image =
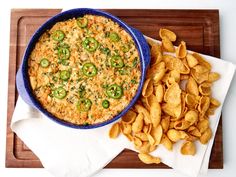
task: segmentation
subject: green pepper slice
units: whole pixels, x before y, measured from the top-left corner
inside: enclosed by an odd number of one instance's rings
[[[110,40],[113,42],[118,42],[120,39],[119,35],[115,32],[111,32],[109,35]]]
[[[86,28],[88,24],[88,19],[84,17],[81,17],[77,18],[77,25],[82,28]]]
[[[66,70],[64,70],[60,72],[60,79],[66,81],[70,78],[70,72]]]
[[[87,37],[82,43],[83,48],[90,52],[93,52],[98,48],[98,44],[99,45],[97,40],[96,40],[92,37]]]
[[[67,93],[65,89],[62,87],[60,87],[56,89],[53,91],[53,96],[56,98],[61,99],[65,98]]]
[[[63,60],[61,60],[61,64],[65,66],[68,66],[69,64],[69,60],[65,59]]]
[[[110,53],[110,49],[108,48],[102,48],[104,47],[100,48],[101,52],[104,54],[109,55]]]
[[[59,60],[64,60],[69,59],[70,55],[70,50],[67,48],[59,48],[58,50],[58,54]]]
[[[86,112],[89,111],[92,105],[92,104],[91,100],[86,98],[84,98],[80,99],[77,103],[77,109],[82,112]]]
[[[103,100],[102,104],[103,108],[107,109],[108,107],[109,109],[110,104],[108,100]]]
[[[123,90],[122,87],[116,84],[113,84],[109,86],[106,91],[107,95],[112,98],[117,99],[121,98],[123,94]]]
[[[92,63],[86,63],[82,66],[82,70],[83,74],[89,77],[92,77],[96,75],[97,74],[97,70],[96,66]]]
[[[117,55],[113,55],[115,56],[112,56],[111,61],[111,66],[117,68],[122,68],[124,65],[123,58],[122,60],[121,56]]]
[[[60,30],[57,30],[53,32],[52,36],[53,40],[58,41],[62,41],[63,40],[65,36],[64,32]]]
[[[122,51],[126,53],[127,52],[130,50],[130,46],[126,44],[127,45],[123,45],[121,48]]]
[[[48,59],[44,58],[42,60],[41,58],[40,65],[41,67],[46,68],[48,67],[50,63],[49,63]]]

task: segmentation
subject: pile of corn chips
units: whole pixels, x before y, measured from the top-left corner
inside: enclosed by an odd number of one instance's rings
[[[151,48],[151,62],[143,88],[141,97],[133,108],[128,111],[126,115],[122,117],[121,121],[113,125],[109,132],[110,138],[117,138],[121,131],[132,143],[139,152],[138,156],[141,161],[147,164],[160,163],[161,159],[148,154],[155,150],[160,143],[171,152],[173,148],[173,144],[180,140],[184,140],[180,152],[184,155],[195,155],[196,151],[195,141],[199,140],[203,144],[207,144],[212,135],[212,131],[209,125],[209,116],[214,114],[215,109],[220,106],[220,102],[211,97],[211,87],[214,81],[219,80],[220,76],[217,72],[211,72],[211,66],[202,56],[197,53],[192,53],[188,52],[184,41],[180,42],[179,46],[175,48],[172,42],[176,41],[176,37],[175,33],[167,29],[160,29],[159,34],[162,41],[160,45],[150,39],[148,42]]]

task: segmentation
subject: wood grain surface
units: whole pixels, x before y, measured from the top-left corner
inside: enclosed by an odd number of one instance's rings
[[[146,35],[158,39],[158,30],[162,27],[168,28],[174,31],[177,35],[179,40],[175,41],[177,45],[180,39],[186,41],[188,49],[217,57],[220,57],[219,26],[219,14],[218,10],[145,10],[119,9],[113,10],[104,10],[109,12],[116,16],[117,16],[130,25],[138,29]],[[40,161],[29,148],[27,148],[21,140],[11,131],[10,126],[11,119],[15,105],[18,96],[15,83],[15,76],[19,66],[26,46],[31,36],[39,26],[52,16],[60,12],[60,9],[13,9],[11,13],[10,49],[9,74],[8,104],[7,125],[7,136],[6,159],[6,167],[17,167],[34,168],[43,167]],[[104,168],[168,168],[165,164],[154,165],[146,165],[139,161],[136,153],[129,150],[125,150],[112,161]],[[209,168],[215,168],[219,169],[223,168],[223,153],[222,130],[222,118],[221,118],[215,138],[210,160]]]

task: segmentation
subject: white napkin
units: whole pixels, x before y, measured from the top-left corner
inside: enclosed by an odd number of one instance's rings
[[[19,97],[12,117],[11,128],[40,159],[44,167],[56,177],[87,177],[97,172],[105,166],[125,148],[135,150],[133,146],[124,136],[120,136],[116,140],[108,139],[108,132],[111,125],[95,129],[87,130],[79,130],[65,127],[57,124],[50,120],[33,108],[29,106]],[[197,154],[194,156],[182,156],[179,151],[181,142],[174,145],[173,152],[167,151],[161,144],[152,154],[161,157],[163,163],[182,173],[193,177],[198,175],[200,171],[206,173],[208,168],[208,164],[214,138],[213,137],[207,145],[202,145],[197,142]],[[235,70],[235,66],[228,62],[209,56],[204,56],[212,65],[212,70],[220,73],[221,79],[215,82],[212,89],[213,97],[220,101],[222,105],[216,110],[215,115],[210,118],[210,125],[213,131],[213,135],[215,135],[221,112],[222,106],[232,79]]]

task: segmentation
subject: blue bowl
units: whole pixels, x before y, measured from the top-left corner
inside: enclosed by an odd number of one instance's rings
[[[64,126],[80,129],[88,129],[101,127],[113,122],[120,118],[134,105],[138,98],[142,90],[145,79],[146,74],[146,70],[150,62],[150,52],[149,47],[142,33],[135,29],[129,26],[118,18],[106,12],[99,10],[92,9],[86,8],[78,8],[76,9],[72,9],[58,14],[54,16],[44,23],[35,33],[30,40],[24,54],[22,63],[17,73],[16,79],[17,89],[19,94],[26,103],[35,108],[41,112],[47,117],[56,122]],[[104,122],[91,125],[78,125],[67,122],[60,119],[56,117],[49,112],[45,109],[43,107],[33,94],[30,84],[28,73],[28,59],[35,45],[42,34],[47,30],[51,28],[54,24],[58,22],[67,20],[71,18],[76,18],[87,14],[103,16],[112,20],[117,23],[130,34],[134,41],[139,53],[141,65],[141,80],[136,94],[127,107],[121,112],[117,115],[111,119]]]

